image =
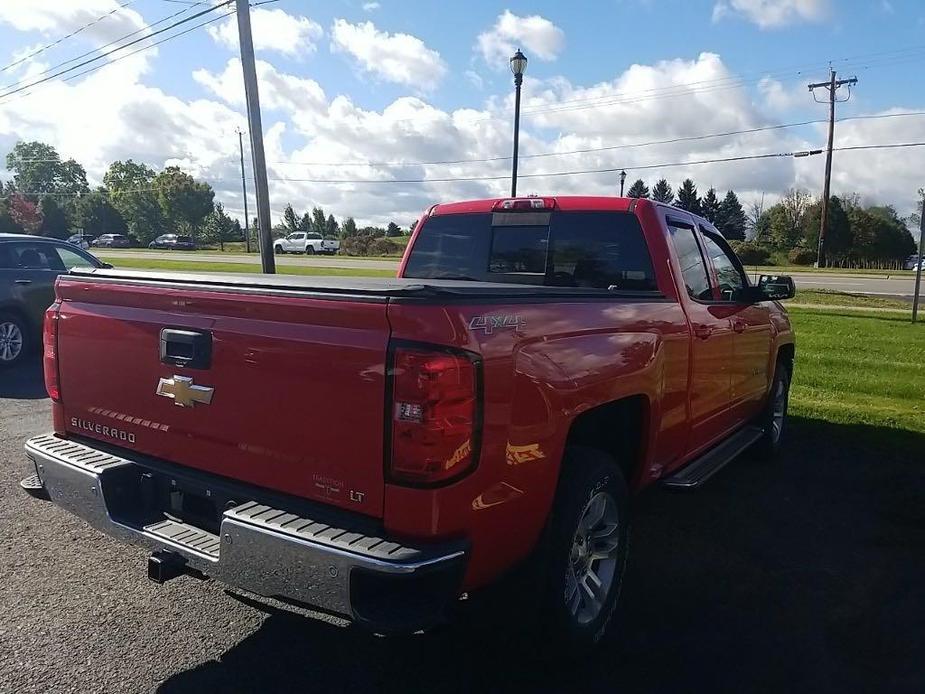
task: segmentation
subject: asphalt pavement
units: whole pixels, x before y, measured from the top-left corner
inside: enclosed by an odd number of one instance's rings
[[[772,464],[744,455],[693,495],[650,490],[635,500],[632,551],[614,636],[579,664],[544,655],[534,634],[498,626],[498,615],[482,609],[469,610],[456,625],[402,639],[376,637],[340,622],[185,576],[159,587],[145,579],[145,551],[117,543],[52,505],[29,498],[16,485],[28,470],[21,450],[25,438],[49,429],[49,408],[37,360],[14,372],[0,372],[0,692],[254,692],[411,691],[840,692],[921,692],[925,686],[925,479],[922,468],[925,435],[793,419],[782,461]]]
[[[914,294],[914,276],[903,274],[892,276],[867,276],[848,273],[840,274],[802,272],[792,274],[798,289],[826,289],[835,291],[911,298]],[[186,253],[179,251],[99,250],[94,248],[94,253],[118,266],[118,258],[177,260],[196,262],[259,263],[259,256],[228,253]],[[366,269],[397,270],[399,261],[395,259],[360,259],[341,256],[318,256],[284,255],[275,257],[277,264],[285,266],[299,266]]]

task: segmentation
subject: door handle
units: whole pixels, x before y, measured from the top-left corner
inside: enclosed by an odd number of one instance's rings
[[[746,321],[736,320],[732,320],[732,327],[733,331],[740,334],[744,332],[747,326]]]
[[[713,327],[707,324],[699,324],[694,326],[694,332],[695,336],[701,339],[707,339],[712,335],[713,331]]]
[[[212,333],[208,331],[202,331],[167,328],[163,328],[160,333],[160,357],[162,363],[194,369],[207,369],[211,367],[212,349]]]
[[[32,280],[28,279],[16,279],[13,283],[20,285],[27,285],[32,283]]]

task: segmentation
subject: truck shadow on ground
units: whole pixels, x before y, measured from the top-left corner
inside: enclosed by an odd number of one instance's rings
[[[0,370],[0,398],[21,399],[42,399],[48,397],[44,383],[42,362],[39,356],[35,355],[28,358],[22,363],[8,369]]]
[[[592,656],[577,664],[543,654],[535,635],[496,627],[493,619],[470,619],[434,633],[404,638],[381,638],[270,608],[262,627],[216,660],[176,674],[162,684],[160,692],[385,690],[406,691],[588,690],[663,691],[919,691],[925,678],[925,589],[925,436],[916,433],[792,418],[789,443],[781,462],[770,464],[743,455],[696,494],[678,494],[656,489],[637,499],[631,556],[614,637]]]

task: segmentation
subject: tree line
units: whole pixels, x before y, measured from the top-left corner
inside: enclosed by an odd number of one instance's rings
[[[123,234],[132,237],[140,244],[145,244],[164,233],[189,234],[205,244],[244,239],[240,223],[226,214],[221,203],[215,203],[213,187],[172,165],[157,173],[149,166],[129,160],[112,162],[103,177],[103,185],[90,189],[84,167],[73,159],[63,160],[53,146],[40,142],[18,142],[6,156],[6,168],[14,173],[13,179],[3,185],[0,197],[0,231],[35,234],[64,239],[78,231],[95,236],[106,234]]]
[[[790,189],[779,202],[765,209],[762,201],[753,203],[747,214],[731,189],[721,200],[712,186],[701,198],[693,179],[686,178],[675,192],[663,177],[650,190],[643,180],[637,178],[628,191],[629,197],[650,198],[705,216],[729,241],[745,264],[809,265],[816,262],[821,218],[822,200],[800,189]],[[905,259],[915,252],[915,242],[907,226],[918,221],[917,215],[904,219],[889,205],[861,205],[859,194],[831,196],[824,243],[824,258],[827,265],[848,268],[901,268]],[[920,188],[919,198],[925,194]]]
[[[142,246],[164,233],[192,235],[200,244],[222,245],[226,242],[244,240],[245,234],[239,220],[228,215],[209,184],[172,165],[158,172],[145,164],[129,160],[112,162],[104,175],[102,185],[91,189],[84,167],[73,159],[63,159],[51,144],[34,141],[17,143],[6,156],[6,168],[13,173],[13,179],[0,186],[0,233],[27,233],[63,239],[78,231],[95,237],[104,234],[125,234]],[[341,223],[318,207],[298,216],[290,203],[285,209],[282,222],[273,228],[274,237],[301,230],[344,239],[345,249],[366,252],[373,239],[399,236],[408,232],[393,222],[386,227],[358,227],[351,216]],[[256,240],[257,223],[255,219],[250,230],[252,240]]]
[[[326,215],[323,207],[317,206],[299,215],[290,202],[284,210],[281,223],[273,227],[273,237],[278,238],[299,231],[319,234],[325,238],[337,238],[342,240],[341,251],[348,255],[386,255],[396,252],[396,246],[389,239],[411,234],[416,222],[412,222],[405,230],[392,220],[386,227],[370,226],[358,227],[353,217],[348,217],[339,223],[332,213]]]

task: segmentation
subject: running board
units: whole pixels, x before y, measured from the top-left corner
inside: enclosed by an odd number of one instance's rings
[[[764,432],[760,427],[749,426],[742,429],[662,481],[664,486],[674,489],[696,489],[760,438]]]

